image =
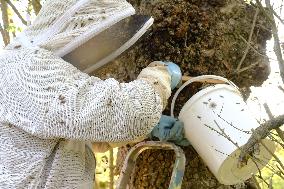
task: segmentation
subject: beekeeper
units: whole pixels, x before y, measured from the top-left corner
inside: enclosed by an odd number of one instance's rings
[[[91,144],[102,146],[106,149],[117,144],[138,141],[143,139],[150,135],[164,140],[168,140],[178,143],[183,141],[182,124],[171,117],[161,116],[173,87],[178,83],[172,72],[178,67],[170,63],[154,62],[142,71],[136,80],[129,83],[120,83],[113,79],[102,80],[82,72],[58,56],[58,52],[63,52],[71,46],[78,45],[86,33],[105,27],[105,24],[111,24],[113,20],[127,16],[133,10],[132,6],[123,0],[51,0],[46,2],[34,23],[30,26],[17,38],[5,48],[0,57],[0,188],[92,188],[95,174],[95,160]]]

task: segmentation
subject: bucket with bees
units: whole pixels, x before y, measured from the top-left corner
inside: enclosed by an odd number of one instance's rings
[[[192,96],[184,105],[179,114],[179,119],[184,122],[185,135],[197,152],[220,183],[227,185],[231,185],[239,183],[249,179],[252,175],[256,173],[266,165],[273,156],[268,152],[265,147],[260,144],[257,153],[255,153],[253,158],[250,158],[246,165],[241,167],[238,165],[241,148],[248,140],[252,134],[252,130],[258,127],[259,123],[251,114],[238,88],[235,84],[223,77],[211,75],[202,76],[191,78],[181,86],[174,96],[171,107],[171,113],[174,117],[174,108],[176,99],[181,91],[187,86],[195,82],[201,82],[214,80],[224,82],[211,85],[201,90]],[[273,141],[264,138],[262,142],[270,151],[274,152],[276,147]]]

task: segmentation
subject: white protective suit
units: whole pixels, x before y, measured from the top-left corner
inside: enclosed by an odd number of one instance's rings
[[[129,142],[146,137],[157,123],[170,93],[170,77],[165,68],[159,67],[149,67],[142,71],[137,80],[129,83],[119,83],[113,79],[108,79],[104,81],[81,72],[73,66],[59,58],[106,27],[134,13],[132,6],[123,0],[51,0],[46,2],[34,23],[26,29],[21,36],[5,48],[0,57],[0,188],[6,189],[25,188],[92,188],[95,174],[95,158],[89,144],[93,142],[105,142],[110,143]]]

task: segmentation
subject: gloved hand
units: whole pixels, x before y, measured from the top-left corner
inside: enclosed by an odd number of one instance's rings
[[[167,101],[171,94],[171,89],[175,88],[180,81],[181,79],[181,72],[179,68],[176,64],[168,62],[154,61],[156,62],[153,62],[147,67],[142,70],[138,77],[138,79],[140,79],[144,80],[148,82],[153,86],[160,96],[162,100],[164,109],[166,107]]]
[[[171,88],[172,90],[177,87],[177,85],[181,82],[182,76],[182,74],[179,66],[176,64],[172,62],[162,62],[166,67],[167,65],[167,69],[171,77]]]
[[[159,122],[154,128],[150,134],[150,138],[156,137],[159,138],[160,141],[167,141],[172,142],[178,145],[182,146],[186,146],[190,145],[189,141],[184,137],[184,130],[183,123],[172,117],[168,116],[162,115]]]

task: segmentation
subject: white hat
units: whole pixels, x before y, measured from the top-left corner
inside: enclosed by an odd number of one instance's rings
[[[81,45],[102,31],[120,21],[123,19],[135,14],[135,10],[129,3],[124,0],[48,0],[43,6],[36,19],[15,41],[20,41],[26,45],[38,46],[45,49],[52,51],[58,56],[62,57]]]

